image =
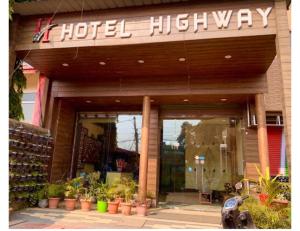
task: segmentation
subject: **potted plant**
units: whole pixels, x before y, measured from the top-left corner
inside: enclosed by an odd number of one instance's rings
[[[37,192],[38,198],[38,206],[41,208],[46,208],[48,205],[48,194],[47,196],[48,191],[48,187],[47,183],[44,187]]]
[[[272,201],[282,192],[282,186],[285,185],[281,182],[277,181],[278,175],[272,179],[270,175],[269,167],[266,168],[266,171],[264,175],[261,172],[257,166],[255,166],[257,171],[259,175],[259,186],[260,192],[259,197],[261,204],[263,204],[269,206],[270,206]]]
[[[136,209],[137,215],[140,216],[145,216],[147,215],[148,207],[146,202],[137,202]]]
[[[51,208],[53,209],[58,207],[59,200],[63,197],[64,193],[64,185],[60,184],[49,184],[48,189],[48,198],[49,208]]]
[[[81,186],[82,188],[82,177],[78,177],[71,180],[68,180],[65,184],[65,191],[64,193],[65,197],[64,202],[65,200],[65,206],[66,210],[70,211],[75,209],[76,204],[80,191]]]
[[[131,211],[132,205],[131,201],[133,198],[133,194],[135,193],[136,189],[136,183],[134,180],[126,178],[124,178],[121,183],[123,185],[125,200],[125,202],[121,203],[122,209],[122,214],[125,215],[131,215]]]
[[[97,211],[101,213],[105,213],[107,210],[108,204],[107,199],[108,201],[108,188],[107,184],[101,183],[98,185],[97,192]]]
[[[108,212],[111,214],[117,214],[118,212],[118,208],[120,203],[116,201],[115,202],[115,198],[116,198],[118,194],[117,191],[117,187],[113,186],[109,188],[107,192],[108,204]]]
[[[84,191],[84,193],[82,193],[80,198],[81,208],[82,211],[90,211],[91,209],[92,199],[92,195],[87,188],[82,188],[82,191]]]
[[[91,195],[91,199],[92,203],[96,203],[97,194],[98,186],[99,183],[98,182],[100,178],[100,172],[93,172],[89,174],[88,173],[87,180],[88,178],[89,187],[89,191]]]

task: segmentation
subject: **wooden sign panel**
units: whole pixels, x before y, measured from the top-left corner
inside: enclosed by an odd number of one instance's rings
[[[16,50],[74,47],[119,45],[149,43],[215,38],[251,36],[270,34],[276,34],[275,14],[272,1],[257,2],[248,1],[232,2],[210,3],[201,3],[189,5],[172,5],[114,10],[83,12],[63,14],[59,14],[52,18],[49,15],[36,17],[25,17],[20,20],[19,33],[17,41]]]

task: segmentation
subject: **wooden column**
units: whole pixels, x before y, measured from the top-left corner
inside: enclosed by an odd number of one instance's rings
[[[260,164],[262,173],[265,174],[267,166],[268,168],[269,166],[268,143],[267,135],[266,118],[266,117],[264,101],[264,95],[261,93],[255,95],[256,111],[257,125],[258,145],[258,149]]]
[[[146,198],[147,190],[147,177],[148,157],[148,151],[149,137],[150,117],[150,97],[148,96],[144,96],[143,101],[142,127],[141,142],[141,152],[140,156],[139,173],[139,188],[138,195],[139,201],[144,202],[145,202]]]
[[[276,24],[277,28],[276,43],[276,50],[280,68],[281,79],[282,83],[282,91],[283,109],[284,131],[286,143],[286,152],[288,164],[289,176],[291,172],[291,35],[289,29],[288,18],[286,4],[286,0],[275,0],[274,4],[276,15]]]

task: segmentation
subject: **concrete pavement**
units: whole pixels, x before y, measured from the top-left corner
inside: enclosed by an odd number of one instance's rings
[[[31,228],[34,229],[69,229],[98,229],[103,228],[126,229],[154,229],[158,228],[177,229],[200,229],[204,228],[209,229],[217,229],[221,228],[220,223],[221,218],[219,209],[214,208],[209,211],[200,211],[176,208],[161,208],[151,209],[148,216],[144,217],[138,217],[133,210],[133,215],[125,216],[120,213],[116,214],[100,213],[95,210],[84,212],[80,210],[68,211],[61,209],[52,209],[28,208],[23,210],[15,212],[11,217],[10,222],[10,228],[15,229]]]

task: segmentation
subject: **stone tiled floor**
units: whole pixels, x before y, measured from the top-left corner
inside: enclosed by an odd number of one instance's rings
[[[85,228],[97,229],[102,228],[129,229],[137,229],[141,228],[152,229],[159,229],[163,228],[174,229],[183,229],[181,228],[194,229],[209,228],[216,229],[220,228],[220,207],[211,208],[211,207],[204,208],[200,206],[198,210],[185,208],[163,208],[151,209],[148,216],[144,217],[140,217],[133,213],[131,216],[125,216],[120,213],[112,215],[107,213],[103,214],[99,213],[95,210],[84,212],[80,210],[68,211],[61,209],[51,209],[29,208],[16,212],[11,216],[10,223],[10,228],[15,229],[26,229],[30,228],[35,229],[65,229],[70,228],[74,229]]]

